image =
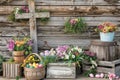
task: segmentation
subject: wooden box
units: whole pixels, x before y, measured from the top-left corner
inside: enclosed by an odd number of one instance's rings
[[[46,78],[58,79],[59,78],[76,78],[78,73],[79,75],[81,72],[81,67],[79,67],[74,63],[72,63],[69,67],[67,63],[49,63],[47,67],[47,71]]]
[[[8,62],[3,62],[3,77],[10,78],[16,78],[18,75],[20,77],[22,72],[21,65],[20,63]]]
[[[99,73],[103,73],[108,74],[108,72],[116,74],[118,76],[120,76],[120,59],[112,61],[100,61],[98,62],[97,71]],[[85,71],[89,69],[90,69],[91,64],[87,63],[84,63],[83,66],[83,71]]]
[[[114,41],[112,42],[103,42],[99,40],[94,40],[92,41],[91,42],[90,47],[90,51],[96,53],[97,58],[98,60],[107,61],[112,61],[118,59],[120,56],[118,47],[120,47],[116,44],[118,43]]]

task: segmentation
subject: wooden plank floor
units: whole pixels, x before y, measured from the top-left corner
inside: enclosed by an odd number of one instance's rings
[[[105,79],[102,78],[95,78],[83,77],[78,77],[80,78],[72,79],[43,79],[46,80],[110,80],[108,79],[103,78]],[[11,79],[0,77],[0,80],[17,80],[15,79]],[[21,80],[27,80],[24,78],[20,78],[22,79],[18,79]]]

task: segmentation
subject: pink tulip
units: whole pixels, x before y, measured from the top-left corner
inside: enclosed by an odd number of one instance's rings
[[[109,73],[108,76],[109,80],[112,80],[116,78],[116,75],[113,73]]]

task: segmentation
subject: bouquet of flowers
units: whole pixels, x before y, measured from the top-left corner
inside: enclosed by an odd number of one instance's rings
[[[83,19],[81,18],[71,18],[73,19],[68,19],[65,23],[65,32],[70,33],[80,33],[85,32],[86,28],[87,30],[86,26],[87,26]]]
[[[57,54],[59,58],[66,62],[70,64],[73,62],[75,62],[79,64],[79,62],[83,61],[82,60],[82,57],[79,55],[83,53],[83,50],[80,48],[76,46],[75,47],[73,46],[69,46],[65,45],[63,46],[58,46],[56,49]]]
[[[31,39],[26,37],[22,38],[16,37],[18,38],[11,39],[8,41],[8,45],[7,46],[9,51],[25,51],[26,56],[27,55],[32,52],[32,40]]]
[[[117,30],[117,26],[114,24],[110,22],[105,22],[99,25],[98,26],[95,30],[95,31],[107,33],[109,32],[113,32]]]

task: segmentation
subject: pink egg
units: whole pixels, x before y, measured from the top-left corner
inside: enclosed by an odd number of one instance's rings
[[[44,66],[41,64],[39,64],[38,67],[41,68]]]
[[[95,75],[96,78],[100,78],[100,75],[98,74]]]
[[[100,77],[103,78],[104,76],[103,72],[102,74],[101,72]]]
[[[93,73],[89,74],[89,77],[93,78],[95,76],[92,74]]]

